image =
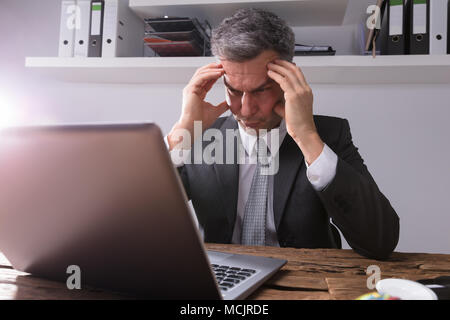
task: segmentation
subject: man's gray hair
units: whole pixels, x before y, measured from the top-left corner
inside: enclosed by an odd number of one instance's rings
[[[252,8],[238,9],[233,16],[225,18],[218,27],[212,31],[211,45],[212,53],[219,58],[236,62],[241,62],[253,59],[266,50],[273,50],[280,54],[280,58],[288,61],[292,61],[294,55],[295,41],[295,36],[292,30],[283,19],[280,18],[273,13],[260,9]]]

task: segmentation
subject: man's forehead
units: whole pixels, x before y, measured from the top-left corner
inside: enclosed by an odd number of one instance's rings
[[[257,68],[248,68],[247,69],[245,65],[238,66],[234,66],[233,68],[228,67],[224,64],[223,63],[224,75],[228,78],[226,79],[232,81],[235,79],[240,79],[245,78],[250,79],[258,79],[265,78],[267,75],[268,67],[267,69],[267,64],[262,65]]]
[[[246,75],[254,75],[265,74],[267,71],[267,64],[280,57],[276,52],[269,50],[263,52],[255,58],[242,62],[237,62],[224,59],[220,59],[225,72],[231,76]]]
[[[258,89],[259,89],[267,85],[274,83],[275,81],[267,76],[264,77],[254,78],[250,81],[246,81],[244,80],[249,80],[251,79],[245,79],[245,76],[237,81],[234,82],[225,74],[223,78],[225,86],[226,86],[237,91],[242,91],[241,85],[242,86],[243,85],[248,87],[250,87],[246,90],[251,91]]]
[[[242,62],[237,62],[226,60],[221,60],[222,65],[225,72],[224,77],[224,81],[227,86],[238,91],[252,91],[270,83],[274,82],[267,74],[268,69],[267,64],[272,61],[278,58],[279,55],[273,51],[263,51],[260,55],[253,59]]]
[[[258,63],[238,63],[234,62],[220,61],[226,74],[230,76],[236,76],[249,75],[256,76],[261,75],[266,73],[268,69],[267,68],[268,63],[276,59],[273,59],[265,61],[261,61]]]

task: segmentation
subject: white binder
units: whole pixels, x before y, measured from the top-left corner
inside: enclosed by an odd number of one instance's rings
[[[78,12],[79,16],[78,17],[79,25],[75,32],[74,53],[74,57],[88,57],[89,40],[90,22],[90,0],[78,0]]]
[[[102,57],[138,57],[143,56],[143,52],[144,22],[129,9],[128,0],[105,0],[105,5],[104,24],[102,46]]]
[[[74,57],[74,45],[75,35],[76,29],[79,24],[78,15],[78,11],[79,11],[76,0],[65,0],[61,2],[60,36],[59,41],[59,46],[58,57]]]
[[[443,54],[447,54],[447,40],[448,6],[448,0],[431,0],[430,3],[430,54],[434,55]]]

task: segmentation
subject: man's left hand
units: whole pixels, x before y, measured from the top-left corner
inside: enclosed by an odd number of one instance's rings
[[[288,134],[294,139],[304,155],[307,162],[310,164],[319,156],[323,149],[324,145],[318,134],[314,123],[313,114],[313,94],[311,89],[307,83],[301,69],[294,64],[284,60],[276,60],[267,65],[268,69],[268,76],[277,82],[284,92],[284,101],[279,102],[274,108],[274,112],[285,119]]]

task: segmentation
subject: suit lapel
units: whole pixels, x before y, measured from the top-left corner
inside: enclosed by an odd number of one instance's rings
[[[300,168],[304,163],[304,157],[301,151],[293,139],[287,133],[279,151],[279,171],[274,177],[273,202],[274,218],[277,231],[285,209],[286,203],[290,194]]]

